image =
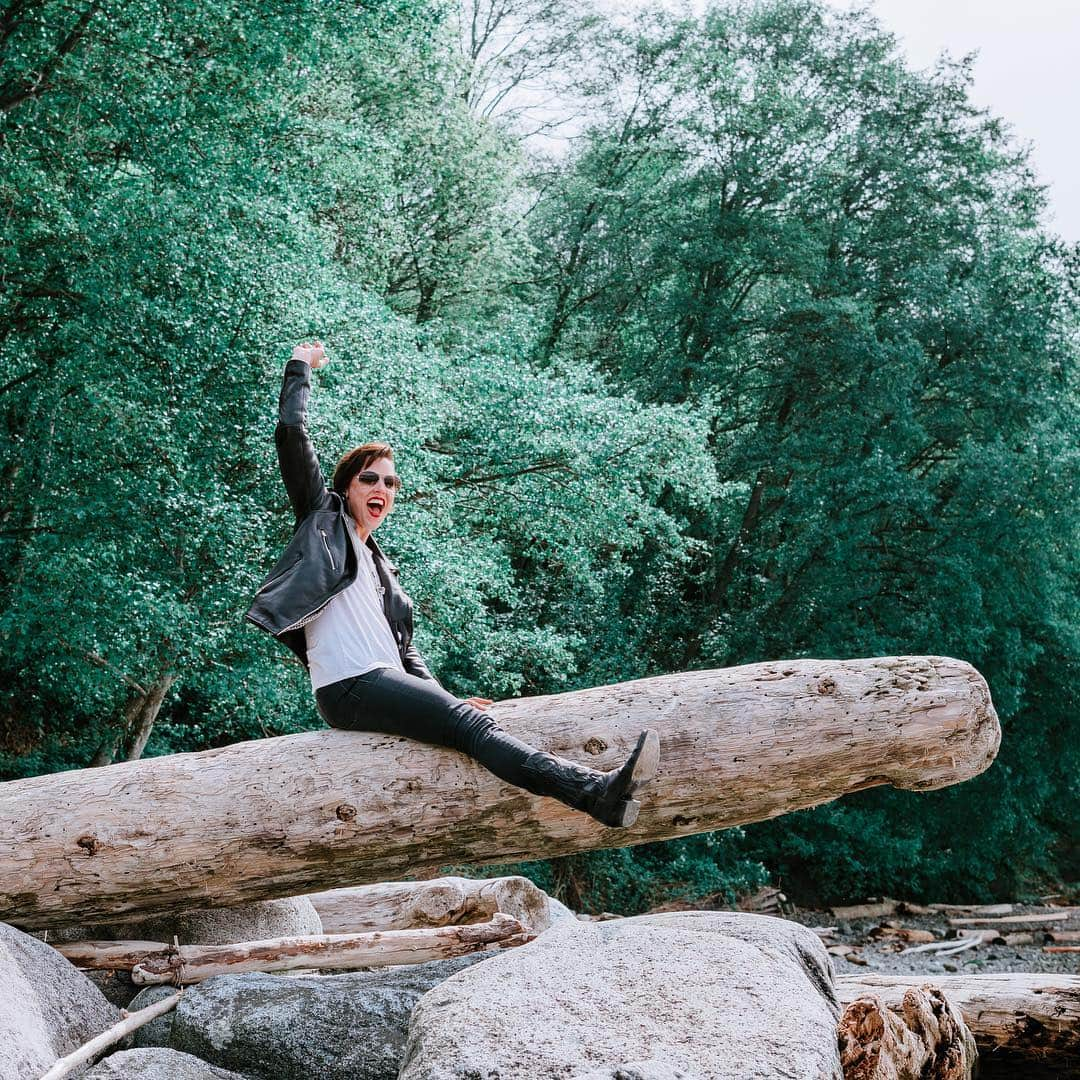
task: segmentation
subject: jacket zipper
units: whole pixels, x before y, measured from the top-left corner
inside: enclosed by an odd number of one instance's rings
[[[336,564],[328,544],[326,534],[324,530],[320,528],[319,531],[321,535],[323,544],[329,558],[332,570],[336,571]]]
[[[318,616],[330,601],[328,600],[316,609],[295,622],[276,633],[278,635],[301,628]]]
[[[315,609],[288,626],[279,631],[274,632],[276,636],[301,628],[318,616],[326,606],[338,593],[335,593]],[[326,541],[325,531],[320,528],[320,532],[322,536],[324,545],[330,558],[332,567],[336,570],[333,558]],[[404,634],[398,638],[400,650]],[[385,588],[380,586],[380,591],[385,597]]]

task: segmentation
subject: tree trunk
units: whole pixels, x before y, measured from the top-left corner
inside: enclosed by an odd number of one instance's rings
[[[137,715],[135,722],[128,730],[125,748],[125,760],[132,761],[141,758],[166,695],[176,679],[176,673],[167,672],[151,687]]]
[[[124,709],[122,726],[120,730],[110,735],[102,742],[90,763],[91,768],[101,767],[112,763],[123,743],[125,760],[136,760],[140,758],[148,740],[164,699],[177,677],[175,673],[166,672],[146,691],[140,686],[136,695]]]
[[[949,1002],[960,1011],[980,1050],[980,1076],[1024,1077],[1073,1075],[1080,1066],[1080,976],[1025,973],[972,975],[897,976],[870,973],[837,977],[837,993],[844,1006],[865,995],[873,995],[892,1007],[900,1006],[907,989],[931,984],[942,991]]]
[[[157,942],[72,942],[59,945],[56,949],[76,966],[86,969],[129,970],[136,985],[168,983],[185,986],[217,975],[306,969],[362,969],[442,960],[491,949],[513,947],[533,939],[535,934],[509,915],[495,914],[489,922],[459,926],[352,934],[297,936],[221,945],[189,945],[171,946]]]
[[[492,879],[473,879],[446,877],[424,881],[382,883],[316,893],[308,896],[322,921],[324,931],[329,934],[355,933],[466,924],[487,920],[497,913],[510,915],[539,934],[553,922],[551,898],[528,879],[518,875]]]
[[[938,788],[970,778],[991,764],[1001,733],[984,679],[965,662],[940,657],[893,657],[850,661],[803,660],[672,675],[492,706],[491,716],[510,731],[546,749],[603,770],[622,763],[645,725],[657,728],[661,738],[660,774],[641,793],[642,815],[631,830],[608,829],[580,812],[505,784],[462,754],[380,734],[327,730],[250,742],[204,751],[0,783],[0,918],[24,929],[101,922],[195,907],[226,906],[365,882],[395,880],[440,867],[551,857],[582,850],[639,844],[762,820],[884,783],[915,791]]]
[[[112,730],[101,743],[90,763],[91,768],[102,767],[113,763],[120,745],[126,734],[136,722],[145,701],[145,693],[139,691],[126,705],[123,712],[123,720],[120,730]]]
[[[888,1006],[876,995],[863,996],[846,1006],[838,1027],[844,1080],[970,1080],[978,1057],[975,1042],[962,1017],[938,989],[929,986],[924,988],[907,987],[899,1005]]]

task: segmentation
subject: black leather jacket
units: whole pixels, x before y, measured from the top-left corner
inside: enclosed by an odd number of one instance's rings
[[[306,362],[292,359],[286,364],[275,437],[282,477],[297,519],[293,536],[284,553],[259,587],[246,618],[284,643],[307,666],[305,624],[313,620],[333,597],[357,580],[358,560],[347,530],[351,524],[343,497],[327,488],[306,424],[311,368]],[[367,540],[383,592],[383,608],[406,671],[426,679],[435,679],[413,644],[413,604],[398,582],[398,572],[370,534]]]

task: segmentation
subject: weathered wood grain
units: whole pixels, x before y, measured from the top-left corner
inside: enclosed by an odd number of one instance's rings
[[[972,1080],[978,1057],[975,1042],[958,1009],[935,986],[905,988],[900,1004],[888,1005],[875,995],[863,995],[847,1005],[838,1025],[838,1031],[844,1080]]]
[[[497,912],[510,915],[539,933],[548,928],[552,921],[552,899],[529,879],[519,876],[505,876],[500,878],[478,879],[446,877],[414,882],[388,882],[320,892],[308,896],[322,922],[324,931],[333,934],[430,927],[473,923],[489,919]]]
[[[130,968],[132,981],[138,985],[170,984],[185,985],[200,982],[217,975],[294,970],[341,969],[353,970],[423,963],[525,944],[537,935],[510,916],[497,913],[487,923],[357,934],[312,935],[223,945],[183,945],[165,949],[155,948],[140,958],[130,947],[127,955],[136,959]],[[80,954],[87,966],[98,967],[113,960],[114,956],[96,955],[84,948]],[[72,959],[73,945],[64,945],[60,949]]]
[[[940,989],[952,1006],[959,1009],[977,1044],[982,1072],[993,1070],[1009,1076],[1076,1075],[1080,1067],[1080,976],[1036,973],[912,976],[862,973],[837,977],[837,995],[844,1006],[866,995],[876,996],[891,1006],[899,1006],[907,989],[931,984]]]
[[[631,830],[612,830],[558,803],[507,785],[461,754],[390,736],[331,730],[242,743],[215,749],[0,783],[0,919],[28,929],[216,906],[416,876],[439,867],[524,860],[648,842],[766,819],[879,784],[924,791],[963,781],[986,769],[997,751],[1001,732],[985,681],[969,664],[945,657],[889,657],[857,660],[803,660],[670,675],[555,695],[497,703],[490,714],[507,729],[544,748],[604,770],[621,764],[645,725],[661,732],[661,761],[657,778],[641,792],[642,814]]]

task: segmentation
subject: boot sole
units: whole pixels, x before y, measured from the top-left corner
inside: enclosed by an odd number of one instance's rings
[[[658,770],[660,749],[658,733],[653,729],[646,729],[640,736],[633,755],[635,759],[631,769],[630,779],[626,789],[626,795],[631,796],[655,777]]]
[[[619,828],[625,828],[634,825],[639,815],[640,804],[637,800],[629,799],[623,799],[616,809],[614,818],[603,823],[609,826]]]

